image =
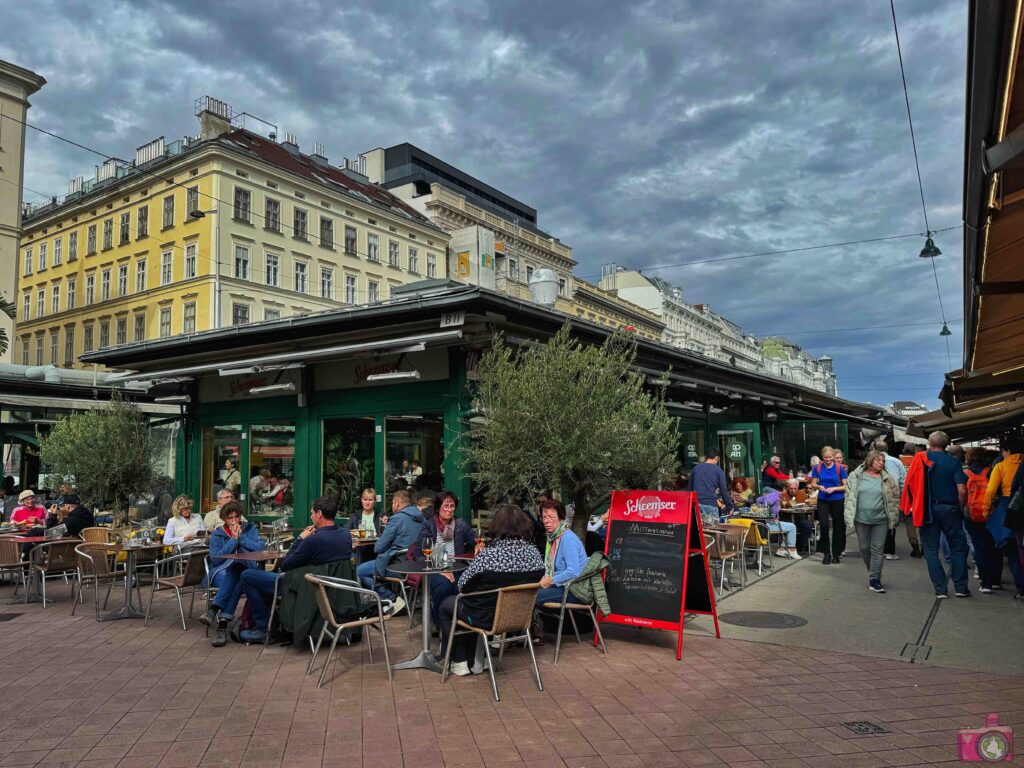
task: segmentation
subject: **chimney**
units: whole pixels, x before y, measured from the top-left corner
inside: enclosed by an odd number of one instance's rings
[[[228,132],[232,129],[231,122],[234,113],[231,105],[210,96],[205,96],[196,100],[195,108],[200,124],[200,140],[209,140]]]
[[[299,155],[299,146],[297,137],[292,133],[286,133],[284,141],[280,144],[291,154],[297,156]]]
[[[325,153],[325,148],[323,144],[319,142],[314,142],[314,150],[312,155],[310,155],[310,159],[316,164],[327,167],[328,163],[328,159]]]

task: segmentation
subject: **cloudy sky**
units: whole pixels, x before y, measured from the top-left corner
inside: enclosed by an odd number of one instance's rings
[[[918,257],[920,238],[688,266],[670,266],[730,256],[924,232],[889,4],[883,0],[624,2],[620,0],[448,0],[372,3],[228,1],[216,2],[87,2],[4,2],[0,57],[38,71],[49,83],[34,98],[29,122],[113,155],[131,157],[135,147],[160,134],[171,139],[198,132],[192,102],[207,93],[296,133],[304,149],[322,141],[332,161],[375,147],[411,142],[539,209],[540,225],[574,249],[578,275],[595,281],[606,261],[648,270],[680,286],[690,302],[707,304],[756,335],[784,333],[813,354],[835,358],[842,395],[876,403],[909,398],[932,405],[948,363],[931,265]],[[931,228],[956,227],[961,219],[966,5],[958,0],[897,0],[896,7]],[[47,194],[64,194],[68,177],[91,173],[98,158],[30,130],[25,186]],[[950,329],[951,367],[959,365],[962,336],[962,233],[956,229],[936,236],[943,255],[936,264]]]

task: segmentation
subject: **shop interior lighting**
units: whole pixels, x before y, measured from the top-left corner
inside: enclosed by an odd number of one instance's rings
[[[237,376],[269,372],[274,372],[304,367],[302,363],[291,363],[287,364],[274,366],[265,366],[255,365],[247,367],[220,369],[217,373],[223,377]]]
[[[283,383],[273,384],[258,387],[254,387],[248,390],[248,395],[275,392],[294,392],[296,388],[295,384],[291,382],[287,382]]]

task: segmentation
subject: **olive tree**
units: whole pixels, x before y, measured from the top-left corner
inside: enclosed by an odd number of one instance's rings
[[[151,489],[154,478],[152,464],[153,449],[147,420],[134,404],[124,400],[116,392],[109,405],[67,416],[54,425],[48,434],[40,436],[40,459],[49,469],[47,484],[54,491],[64,482],[74,487],[84,503],[92,506],[111,502],[116,522],[126,521],[128,507],[133,498]]]
[[[677,469],[678,433],[676,419],[669,416],[662,402],[644,388],[644,377],[630,368],[636,356],[635,339],[625,334],[613,334],[602,346],[584,345],[572,337],[569,322],[545,344],[525,347],[509,346],[499,335],[477,366],[477,385],[473,401],[474,410],[484,418],[474,430],[465,456],[475,478],[486,486],[491,500],[530,498],[544,488],[559,489],[575,506],[574,530],[583,533],[590,513],[616,489],[655,488]]]

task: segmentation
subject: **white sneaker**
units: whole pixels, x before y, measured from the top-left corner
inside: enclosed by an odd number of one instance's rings
[[[789,550],[788,557],[795,560],[801,560],[802,556],[798,554],[795,550]]]
[[[395,598],[392,602],[392,607],[391,614],[396,615],[404,609],[406,605],[405,601],[400,596]]]
[[[885,554],[884,557],[885,560],[898,560],[901,558],[896,554]]]
[[[776,556],[785,558],[789,556],[789,552],[786,548],[780,547],[775,553]]]
[[[471,670],[467,662],[452,662],[450,666],[451,675],[460,676],[467,676],[471,674]]]

